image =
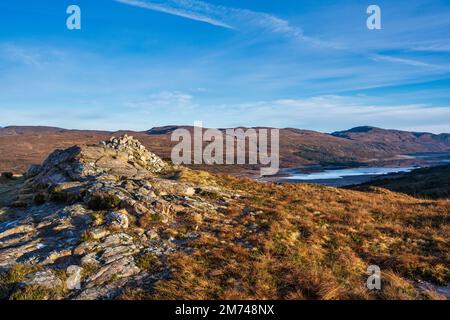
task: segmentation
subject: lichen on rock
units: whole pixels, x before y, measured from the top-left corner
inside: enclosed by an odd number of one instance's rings
[[[65,286],[67,290],[63,292],[66,298],[82,299],[113,298],[126,288],[139,286],[135,279],[148,279],[146,286],[168,273],[163,271],[160,276],[139,269],[135,259],[150,251],[161,266],[166,255],[181,248],[157,226],[163,225],[168,229],[173,222],[174,212],[172,201],[187,203],[195,193],[195,188],[190,184],[167,179],[161,174],[170,169],[171,165],[149,151],[138,141],[130,136],[125,135],[95,144],[74,146],[64,150],[56,150],[40,165],[32,166],[25,176],[14,206],[6,210],[16,218],[0,223],[0,267],[7,270],[19,264],[35,266],[43,270],[24,276],[26,289],[17,287],[16,297],[47,297],[47,295],[34,295],[33,288],[43,288],[50,290]],[[58,275],[65,275],[66,279],[59,278]]]

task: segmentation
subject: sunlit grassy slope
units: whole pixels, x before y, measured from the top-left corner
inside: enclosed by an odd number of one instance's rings
[[[239,196],[223,207],[222,211],[197,216],[178,214],[179,223],[177,229],[166,231],[181,239],[184,234],[194,230],[200,233],[200,237],[189,244],[184,251],[172,255],[168,260],[172,266],[170,278],[158,282],[151,293],[129,291],[121,298],[182,299],[408,299],[437,298],[442,297],[431,291],[419,289],[419,281],[426,281],[436,285],[448,285],[450,280],[449,261],[449,224],[450,200],[423,200],[381,189],[364,192],[301,184],[281,184],[261,183],[229,177],[218,177],[205,173],[201,175],[186,169],[177,179],[201,184],[216,185],[225,190],[232,190]],[[374,264],[380,266],[382,273],[382,290],[369,291],[366,287],[367,267]],[[204,196],[220,202],[220,196],[213,192]]]

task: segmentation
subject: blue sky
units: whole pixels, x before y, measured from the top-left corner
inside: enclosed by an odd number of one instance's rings
[[[0,125],[48,125],[68,128],[116,130],[121,129],[145,130],[155,126],[173,124],[192,124],[197,119],[210,127],[257,126],[295,127],[329,132],[361,125],[368,125],[417,131],[450,132],[450,3],[446,1],[368,1],[232,0],[60,0],[0,1]],[[82,30],[69,31],[66,27],[66,8],[73,3],[79,5],[82,13]],[[366,8],[371,4],[379,4],[382,14],[382,30],[368,30],[366,26]]]

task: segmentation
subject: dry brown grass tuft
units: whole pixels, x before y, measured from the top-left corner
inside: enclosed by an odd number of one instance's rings
[[[351,191],[312,185],[259,183],[246,179],[222,176],[214,176],[217,186],[238,193],[242,196],[230,202],[217,221],[206,220],[199,228],[200,238],[188,244],[192,253],[177,253],[170,257],[171,277],[156,284],[155,289],[149,298],[164,299],[401,299],[440,298],[438,294],[419,289],[416,280],[420,279],[439,285],[447,285],[450,281],[448,245],[450,200],[422,200],[381,189],[370,192]],[[366,287],[367,267],[374,264],[379,265],[382,271],[382,291],[369,291]]]

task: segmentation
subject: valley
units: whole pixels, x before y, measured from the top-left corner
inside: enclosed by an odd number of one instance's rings
[[[280,129],[280,167],[288,170],[307,166],[334,167],[406,167],[423,166],[426,159],[419,157],[404,156],[409,154],[424,153],[429,154],[450,152],[450,134],[444,134],[418,133],[369,127],[359,127],[344,131],[329,134],[291,128]],[[72,130],[49,127],[29,127],[11,126],[0,129],[0,172],[10,171],[22,175],[30,165],[40,163],[55,149],[63,149],[76,144],[91,143],[128,133],[139,139],[143,145],[165,160],[170,158],[172,148],[178,143],[171,141],[171,135],[176,129],[183,128],[194,134],[194,128],[190,126],[172,126],[158,127],[142,132],[122,131],[112,132],[89,130]],[[259,174],[259,165],[191,165],[190,168],[208,171],[214,173],[231,174],[237,176],[254,176]],[[227,129],[218,129],[224,132]]]
[[[404,160],[397,159],[394,164],[390,160],[377,162],[376,167],[368,163],[363,166],[334,166],[330,165],[326,166],[315,165],[305,166],[301,168],[284,169],[278,176],[259,179],[264,181],[283,182],[314,183],[337,187],[342,187],[349,186],[376,181],[380,179],[387,178],[393,179],[402,175],[397,174],[412,172],[422,168],[427,168],[446,165],[450,162],[450,153],[422,153],[418,154],[405,155]]]
[[[446,196],[420,198],[403,190],[395,191],[397,180],[355,190],[300,183],[261,183],[251,179],[191,169],[164,161],[129,135],[97,143],[81,144],[51,153],[41,165],[32,167],[24,177],[2,177],[0,181],[0,299],[27,300],[60,299],[121,299],[126,300],[145,299],[193,299],[313,299],[447,299],[449,282],[449,225],[450,199]],[[366,285],[367,267],[376,264],[382,271],[382,286],[380,290],[369,290]],[[428,187],[450,180],[447,169],[431,176]],[[421,184],[430,173],[423,171],[420,180],[405,175],[405,185],[415,189],[411,181]]]

